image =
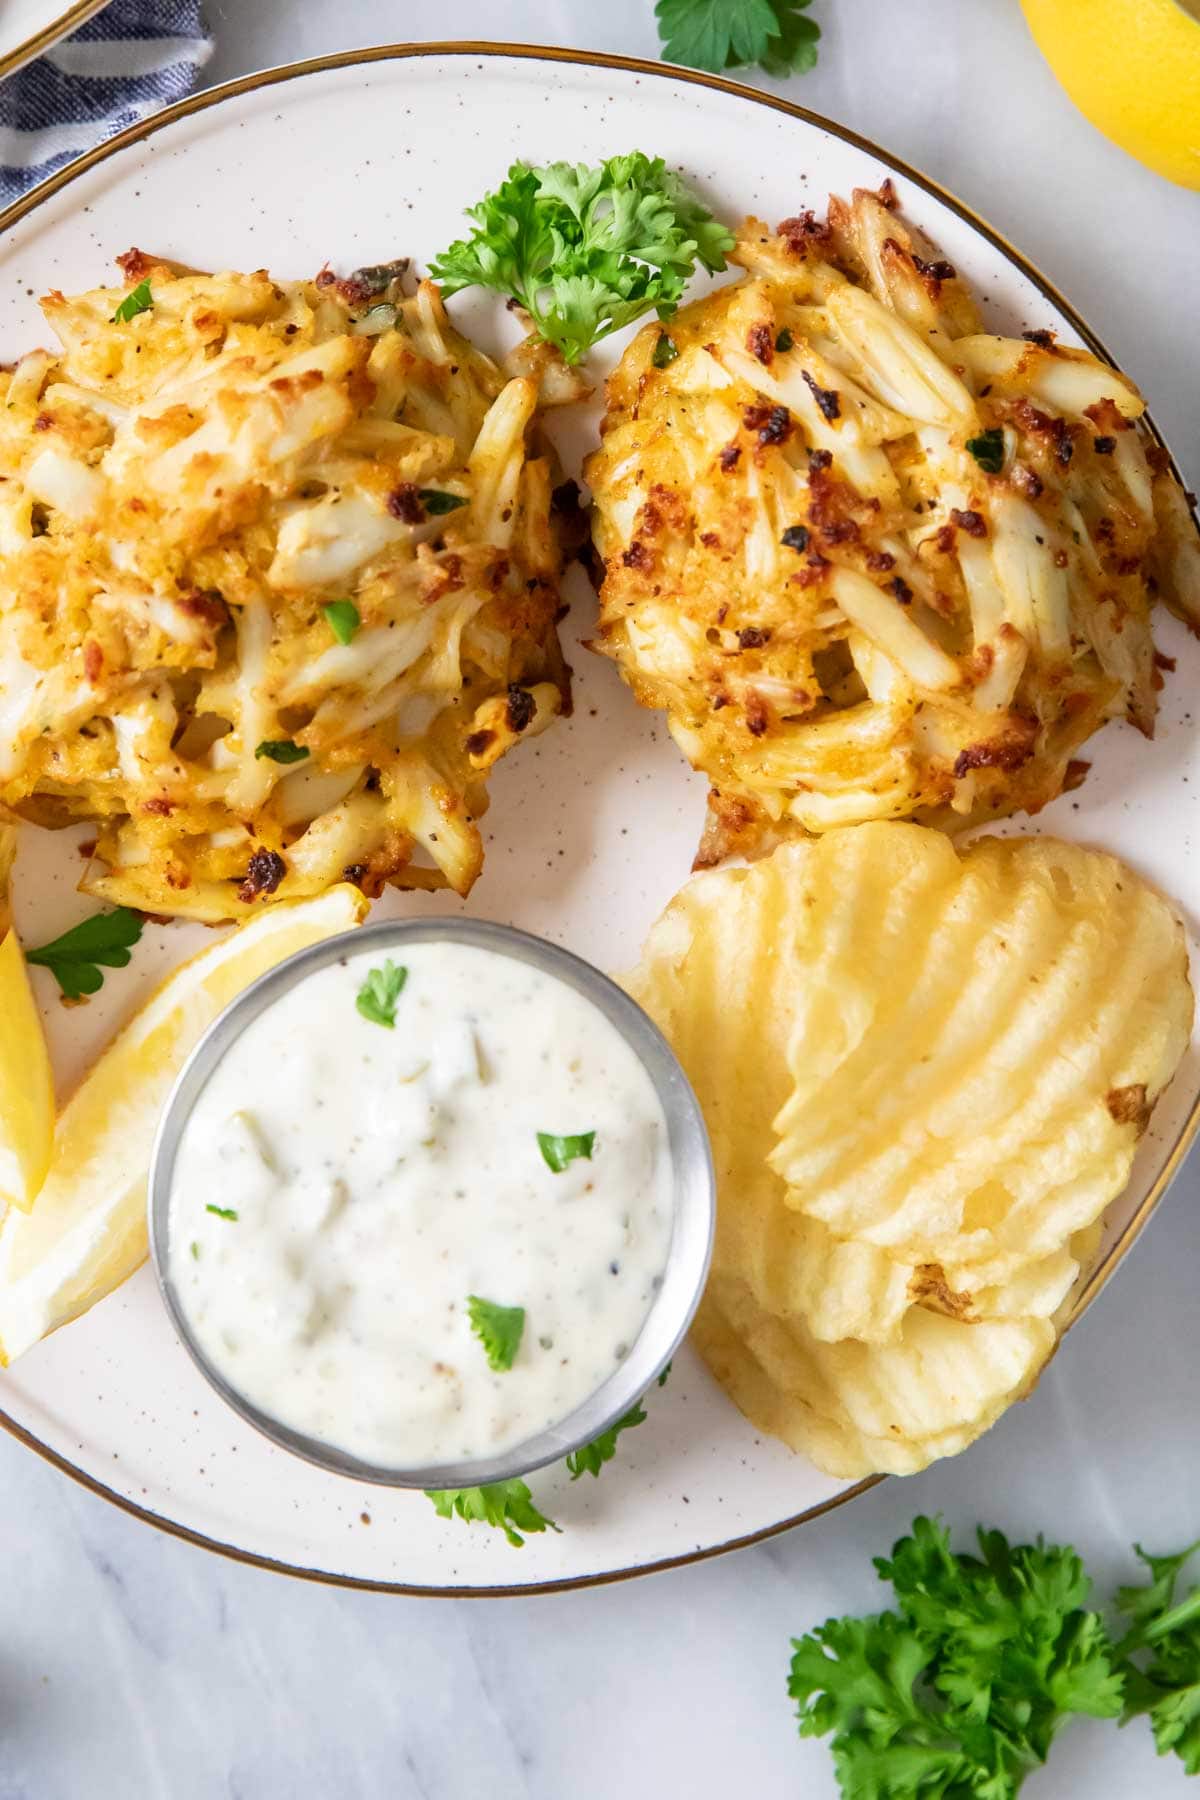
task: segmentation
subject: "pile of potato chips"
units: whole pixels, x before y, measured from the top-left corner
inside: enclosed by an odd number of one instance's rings
[[[1104,1209],[1126,1184],[1137,1142],[1191,1035],[1192,1007],[1183,926],[1166,902],[1116,859],[1052,839],[982,840],[960,855],[942,833],[906,824],[876,822],[786,846],[749,867],[702,874],[682,890],[653,929],[628,987],[669,1038],[692,1081],[709,1126],[719,1191],[715,1263],[693,1336],[712,1371],[750,1420],[838,1476],[911,1472],[965,1447],[1031,1386],[1057,1342],[1056,1314],[1098,1248]]]

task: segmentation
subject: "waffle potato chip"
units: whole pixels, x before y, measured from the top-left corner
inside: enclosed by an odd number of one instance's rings
[[[918,1263],[979,1264],[990,1284],[1059,1249],[1073,1233],[1092,1224],[1127,1180],[1136,1144],[1190,1037],[1192,1011],[1183,927],[1169,906],[1116,859],[1051,839],[980,842],[958,859],[949,845],[920,832],[920,851],[944,877],[917,914],[904,912],[893,885],[892,826],[862,828],[853,869],[846,871],[835,842],[808,853],[808,879],[846,893],[847,878],[858,885],[855,946],[839,970],[822,966],[822,983],[846,982],[854,1026],[831,1059],[827,1043],[814,1044],[812,1019],[799,1014],[788,1050],[793,1092],[775,1122],[780,1141],[770,1160],[790,1189],[788,1203],[831,1227]]]
[[[795,985],[787,942],[797,895],[790,865],[774,856],[746,869],[722,869],[692,880],[653,926],[637,969],[624,978],[624,986],[662,1028],[686,1071],[706,1118],[719,1196],[713,1266],[750,1278],[750,1267],[788,1259],[794,1264],[807,1225],[784,1206],[785,1184],[766,1162],[766,1151],[775,1142],[772,1122],[789,1095],[787,1052]],[[763,1290],[758,1297],[769,1306],[773,1298]]]
[[[914,1473],[941,1456],[957,1453],[993,1423],[1011,1402],[1028,1392],[1055,1346],[1056,1332],[1050,1320],[1016,1320],[971,1326],[913,1306],[898,1343],[885,1349],[851,1341],[820,1345],[799,1320],[781,1321],[759,1307],[743,1283],[716,1278],[711,1284],[693,1333],[703,1356],[751,1422],[779,1437],[832,1474],[855,1479],[875,1472]]]
[[[627,986],[673,1042],[709,1123],[719,1195],[713,1277],[693,1334],[711,1369],[751,1420],[838,1475],[910,1471],[963,1448],[1031,1384],[1056,1341],[1058,1313],[1098,1252],[1104,1209],[1125,1184],[1138,1139],[1189,1038],[1192,1010],[1183,928],[1167,904],[1115,859],[1052,840],[984,841],[959,854],[941,833],[881,822],[786,846],[748,868],[707,872],[689,883],[656,924]]]
[[[875,1472],[902,1474],[915,1472],[917,1466],[905,1445],[870,1444],[844,1420],[834,1421],[818,1413],[801,1394],[786,1395],[768,1376],[757,1358],[723,1313],[710,1287],[701,1303],[692,1327],[692,1339],[715,1378],[755,1428],[782,1441],[791,1449],[810,1458],[822,1471],[852,1480]]]
[[[1009,1279],[999,1282],[979,1281],[972,1264],[907,1263],[862,1240],[837,1238],[820,1221],[799,1213],[787,1205],[787,1190],[781,1185],[771,1193],[769,1204],[739,1208],[741,1223],[736,1266],[759,1304],[781,1318],[802,1317],[814,1338],[825,1343],[850,1338],[878,1344],[894,1343],[913,1304],[970,1324],[1018,1317],[1050,1318],[1058,1311],[1081,1273],[1093,1260],[1100,1231],[1095,1227],[1076,1234],[1064,1246],[1019,1268]]]

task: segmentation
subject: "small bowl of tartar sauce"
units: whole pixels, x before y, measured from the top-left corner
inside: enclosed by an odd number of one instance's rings
[[[570,952],[510,927],[456,918],[379,923],[311,947],[267,973],[225,1009],[183,1068],[160,1122],[149,1180],[150,1245],[162,1295],[183,1344],[224,1401],[278,1445],[330,1471],[394,1486],[442,1489],[500,1482],[556,1460],[606,1431],[641,1398],[669,1362],[688,1328],[707,1274],[715,1219],[714,1177],[703,1117],[680,1065],[656,1027],[619,987]]]

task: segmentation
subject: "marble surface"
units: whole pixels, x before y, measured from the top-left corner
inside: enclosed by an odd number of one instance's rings
[[[1017,1534],[1072,1538],[1107,1592],[1131,1573],[1130,1540],[1171,1547],[1200,1532],[1194,1371],[1200,1358],[1200,1162],[1194,1157],[1113,1285],[1066,1342],[1035,1394],[966,1455],[907,1482],[888,1482],[849,1508],[753,1550],[639,1583],[543,1599],[450,1603],[363,1595],[289,1581],[220,1560],[136,1524],[0,1437],[4,1562],[0,1593],[0,1800],[277,1800],[328,1795],[343,1800],[555,1800],[577,1791],[599,1800],[754,1793],[824,1800],[837,1792],[824,1746],[798,1742],[785,1691],[788,1639],[833,1612],[871,1609],[882,1595],[869,1566],[919,1510],[939,1511],[963,1533],[981,1517]],[[1015,0],[815,0],[826,34],[819,70],[780,91],[873,137],[962,195],[1057,281],[1154,397],[1156,413],[1191,479],[1200,479],[1200,417],[1187,302],[1200,283],[1197,199],[1150,176],[1098,138],[1065,101],[1028,41]],[[207,0],[218,42],[211,79],[356,44],[430,36],[431,10],[404,0]],[[651,0],[447,0],[435,13],[439,33],[655,54]],[[1157,1800],[1186,1790],[1176,1764],[1155,1761],[1145,1727],[1074,1726],[1028,1791],[1067,1800]]]

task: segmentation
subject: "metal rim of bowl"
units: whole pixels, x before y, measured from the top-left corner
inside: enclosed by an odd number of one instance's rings
[[[232,1001],[205,1032],[178,1075],[161,1115],[152,1151],[147,1198],[150,1251],[159,1291],[177,1336],[208,1383],[234,1412],[277,1446],[325,1470],[371,1484],[413,1489],[442,1490],[504,1482],[555,1462],[609,1430],[633,1408],[664,1371],[684,1339],[702,1295],[711,1258],[715,1223],[715,1180],[709,1143],[700,1107],[674,1052],[647,1014],[608,976],[570,951],[518,928],[486,921],[434,915],[427,918],[381,922],[339,934],[300,951],[261,976]],[[413,1468],[380,1467],[278,1420],[251,1401],[226,1379],[197,1341],[177,1295],[170,1267],[170,1202],[175,1166],[185,1127],[207,1083],[231,1046],[275,1001],[312,974],[344,958],[424,942],[448,942],[510,956],[562,982],[591,1003],[615,1027],[649,1075],[666,1119],[673,1175],[672,1230],[662,1282],[637,1338],[615,1371],[571,1413],[499,1456]]]

